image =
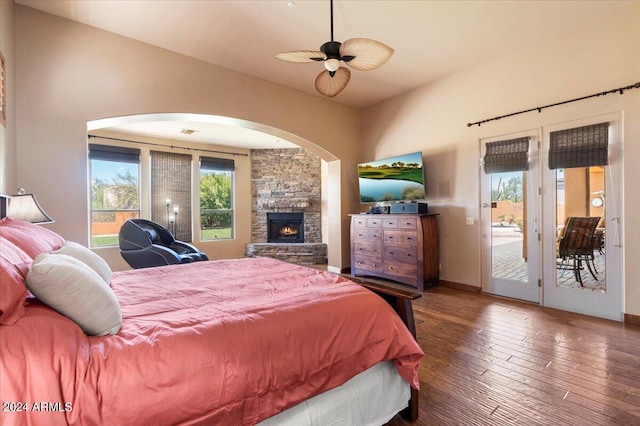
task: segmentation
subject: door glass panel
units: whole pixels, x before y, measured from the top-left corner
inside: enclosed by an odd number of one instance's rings
[[[525,194],[527,171],[496,173],[491,174],[491,265],[492,277],[524,282],[528,282],[526,239],[526,198]]]
[[[583,291],[606,293],[606,267],[605,244],[606,233],[605,224],[605,176],[606,166],[556,169],[556,277],[556,286]]]

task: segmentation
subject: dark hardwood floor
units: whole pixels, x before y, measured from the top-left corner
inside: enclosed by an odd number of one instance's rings
[[[420,369],[420,403],[418,421],[411,423],[396,416],[388,426],[453,425],[640,425],[640,327],[537,306],[533,304],[434,286],[423,293],[423,297],[413,302],[418,341],[426,354]]]

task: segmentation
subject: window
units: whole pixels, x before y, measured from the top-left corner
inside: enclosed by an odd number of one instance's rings
[[[90,188],[91,247],[113,246],[118,244],[118,233],[121,226],[127,219],[140,217],[139,188],[140,162],[140,150],[130,148],[93,144],[89,144],[90,176],[91,190]]]
[[[151,220],[167,227],[177,240],[191,242],[193,238],[192,227],[192,155],[160,151],[150,151],[151,165]]]
[[[233,221],[234,216],[233,207],[233,185],[235,164],[233,160],[207,157],[200,157],[200,218],[201,240],[234,239]]]

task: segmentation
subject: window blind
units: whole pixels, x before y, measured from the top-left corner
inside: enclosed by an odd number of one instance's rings
[[[231,159],[216,158],[208,157],[200,157],[200,170],[217,171],[234,171],[235,167],[235,162]]]
[[[172,232],[177,240],[188,242],[192,241],[192,215],[191,204],[192,198],[191,155],[157,151],[151,151],[151,220],[164,225]],[[169,219],[170,214],[175,216],[175,225],[170,226]],[[178,207],[178,213],[174,215],[174,206]],[[171,200],[167,208],[167,199]]]
[[[523,171],[528,170],[529,137],[486,143],[486,152],[484,158],[484,167],[485,173],[497,173],[515,171]]]
[[[604,165],[608,165],[608,134],[609,122],[575,128],[550,133],[549,165],[549,169],[585,167]]]
[[[114,161],[130,163],[140,163],[140,149],[105,145],[95,144],[89,144],[89,159],[93,160]]]

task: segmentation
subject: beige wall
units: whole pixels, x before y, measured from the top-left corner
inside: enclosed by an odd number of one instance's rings
[[[340,194],[327,209],[328,241],[335,248],[330,253],[330,267],[339,268],[349,265],[348,233],[340,229],[348,223],[348,214],[356,208],[352,185],[345,171],[355,169],[359,128],[357,111],[316,96],[306,94],[84,25],[15,5],[17,86],[20,96],[17,107],[19,138],[17,150],[17,182],[37,195],[39,200],[56,222],[51,228],[69,239],[84,243],[88,242],[86,126],[88,121],[137,114],[179,112],[208,114],[245,120],[250,125],[293,141],[334,163],[331,170],[341,171],[340,186],[331,188]],[[248,238],[236,240],[232,253],[242,253]],[[250,190],[245,195],[250,201]]]
[[[0,1],[0,2],[0,49],[5,59],[5,66],[6,86],[5,90],[7,106],[6,119],[6,127],[0,124],[0,194],[15,194],[17,189],[16,176],[16,161],[15,102],[15,81],[16,77],[15,72],[14,38],[14,1]]]
[[[632,219],[624,222],[624,276],[631,277],[624,284],[626,313],[640,315],[640,283],[634,277],[640,276],[640,247],[633,243],[640,239],[640,224],[633,219],[640,204],[635,182],[640,182],[640,89],[631,90],[622,95],[610,95],[507,118],[477,126],[467,127],[465,123],[472,122],[603,91],[636,83],[640,77],[640,3],[634,3],[617,13],[548,39],[543,38],[517,52],[506,52],[503,57],[453,75],[367,109],[363,113],[363,147],[360,161],[419,150],[423,152],[427,178],[427,196],[431,210],[439,213],[442,268],[441,279],[479,287],[481,280],[480,247],[480,229],[477,220],[475,226],[465,226],[465,217],[479,218],[479,140],[622,110],[624,117],[624,217]],[[553,228],[543,232],[556,232]]]

